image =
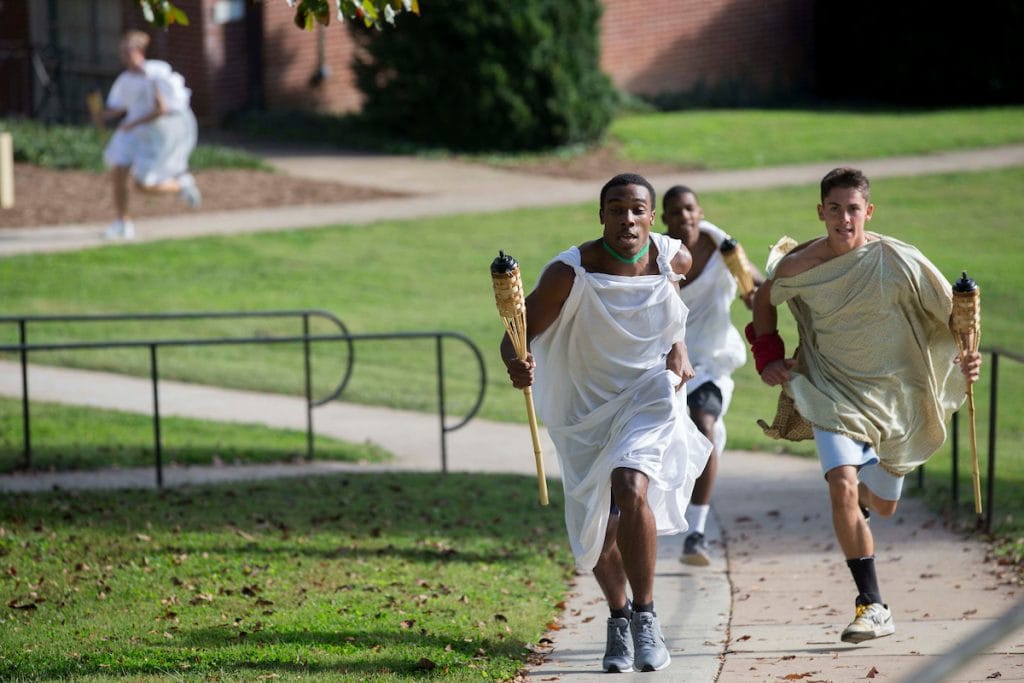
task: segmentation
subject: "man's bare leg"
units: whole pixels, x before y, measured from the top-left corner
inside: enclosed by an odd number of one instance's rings
[[[669,666],[671,660],[659,622],[654,610],[654,579],[657,550],[657,531],[654,515],[647,501],[648,477],[637,470],[618,468],[612,472],[612,489],[620,514],[616,538],[616,544],[621,554],[623,567],[633,594],[634,611],[629,623],[634,645],[634,669],[640,671],[657,671]]]
[[[879,514],[884,517],[891,517],[895,512],[898,505],[898,501],[890,500],[879,497],[873,492],[863,483],[859,483],[858,488],[858,496],[859,504]]]
[[[831,470],[826,474],[832,510],[833,524],[837,539],[846,558],[851,559],[867,557],[874,555],[873,537],[869,526],[859,508],[859,486],[856,467],[844,465]]]
[[[830,470],[826,475],[832,508],[833,524],[835,532],[858,590],[856,617],[840,636],[843,641],[856,643],[891,634],[895,631],[891,613],[882,600],[875,569],[873,535],[860,507],[862,485],[858,482],[856,466],[845,465]]]
[[[617,545],[622,558],[622,564],[633,594],[633,600],[636,605],[646,605],[653,602],[653,586],[657,547],[656,523],[647,501],[648,477],[640,471],[619,467],[612,472],[612,491],[620,511],[620,518],[617,531]]]
[[[111,169],[111,175],[113,190],[113,196],[117,220],[124,221],[128,220],[128,212],[129,190],[128,183],[129,167],[121,166],[116,166]]]
[[[611,610],[625,609],[628,601],[627,586],[627,577],[623,566],[621,554],[616,542],[619,516],[614,514],[610,515],[603,548],[597,564],[594,568],[594,575],[602,591]]]
[[[607,672],[623,673],[633,671],[634,655],[634,648],[630,625],[632,612],[627,593],[627,579],[616,540],[619,518],[619,514],[610,514],[602,551],[597,564],[594,568],[594,573],[607,601],[610,613],[607,622],[607,636],[605,652],[602,661],[602,669]]]

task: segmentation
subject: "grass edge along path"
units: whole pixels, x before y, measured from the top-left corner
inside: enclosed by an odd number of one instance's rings
[[[154,464],[154,432],[152,416],[39,401],[33,401],[30,406],[32,421],[32,470],[68,470],[150,466]],[[306,433],[301,431],[271,428],[260,424],[239,424],[178,417],[164,416],[160,418],[163,466],[273,463],[302,461],[306,454]],[[21,468],[23,460],[22,406],[19,399],[0,397],[0,473],[8,473]],[[359,463],[380,463],[393,457],[374,444],[356,444],[321,435],[314,435],[315,459]]]

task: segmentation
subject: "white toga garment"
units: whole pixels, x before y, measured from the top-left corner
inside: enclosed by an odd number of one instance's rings
[[[731,322],[730,307],[736,297],[737,285],[719,250],[716,248],[699,276],[680,289],[680,297],[689,310],[685,338],[689,359],[696,374],[687,384],[688,394],[706,382],[713,382],[722,393],[722,412],[714,427],[715,446],[719,454],[724,452],[726,433],[723,419],[728,410],[734,388],[731,374],[746,362],[746,346],[739,332]],[[730,236],[709,221],[701,221],[698,228],[713,240],[717,247]]]
[[[163,60],[145,60],[142,73],[127,70],[120,74],[113,84],[107,99],[107,107],[126,110],[125,122],[133,122],[147,116],[155,109],[157,92],[166,107],[165,114],[148,123],[128,131],[118,128],[105,148],[104,157],[108,167],[126,166],[131,168],[133,176],[144,185],[152,186],[187,172],[189,158],[197,143],[197,127],[194,115],[190,108],[191,91],[186,85],[183,77]]]
[[[649,477],[648,500],[656,520],[658,535],[687,531],[684,515],[695,481],[705,466],[711,447],[689,418],[684,398],[674,390],[681,378],[666,368],[666,357],[673,344],[684,338],[687,310],[677,293],[680,276],[672,271],[671,261],[681,242],[652,232],[660,274],[632,277],[585,272],[578,247],[570,248],[554,259],[572,267],[576,277],[556,321],[532,341],[531,348],[538,365],[534,394],[538,412],[557,450],[565,494],[567,534],[579,568],[590,571],[599,559],[610,512],[610,480],[612,469],[623,467],[639,470]]]

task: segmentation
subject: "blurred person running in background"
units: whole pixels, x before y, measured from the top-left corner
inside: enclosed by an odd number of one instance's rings
[[[103,235],[109,239],[131,239],[134,235],[134,227],[128,212],[130,175],[140,191],[153,194],[178,193],[190,208],[199,206],[201,197],[194,178],[188,171],[188,160],[197,143],[197,124],[190,106],[191,90],[185,86],[184,78],[165,61],[146,59],[145,53],[151,38],[141,31],[128,31],[120,43],[120,57],[125,69],[115,81],[108,95],[102,116],[104,120],[122,119],[104,151],[104,160],[111,170],[116,218]]]

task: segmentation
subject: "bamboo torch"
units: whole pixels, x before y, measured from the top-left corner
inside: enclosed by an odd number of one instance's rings
[[[86,95],[86,104],[92,121],[97,130],[102,136],[106,134],[106,125],[103,116],[104,105],[102,96],[99,91],[92,91]]]
[[[957,346],[962,359],[965,353],[978,351],[980,339],[980,287],[963,272],[961,277],[953,286],[952,326]],[[972,458],[975,511],[979,516],[982,512],[979,466],[977,450],[975,408],[972,383],[968,383],[966,391],[970,421],[970,439]]]
[[[514,258],[500,251],[498,256],[491,264],[492,280],[498,311],[504,323],[508,335],[519,359],[524,360],[528,354],[525,299],[519,266]],[[549,502],[538,430],[531,389],[527,387],[523,389],[535,456],[538,481],[540,505],[547,506]]]
[[[719,249],[729,270],[737,281],[740,297],[745,297],[754,290],[754,285],[750,270],[750,264],[742,246],[734,238],[726,238],[722,243]]]

